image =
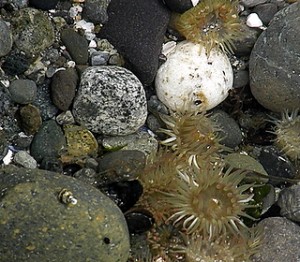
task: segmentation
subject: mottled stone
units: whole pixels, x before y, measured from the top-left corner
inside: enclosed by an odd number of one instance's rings
[[[280,193],[278,199],[278,206],[281,208],[280,213],[283,216],[291,220],[296,222],[300,222],[300,185],[293,185],[293,186],[283,189]]]
[[[99,164],[99,169],[98,171],[101,175],[103,177],[103,181],[108,182],[114,182],[130,180],[136,179],[145,166],[146,160],[145,154],[143,152],[136,150],[121,150],[105,154],[98,162]]]
[[[68,28],[61,31],[61,39],[64,44],[66,47],[72,58],[76,63],[77,64],[87,64],[88,60],[88,43],[84,36],[81,35],[76,32],[72,29]]]
[[[129,235],[125,219],[119,208],[107,197],[95,188],[70,177],[37,169],[16,168],[12,166],[0,169],[0,192],[5,193],[1,195],[0,204],[0,232],[6,237],[1,240],[0,248],[1,260],[6,261],[87,261],[126,262],[129,255]]]
[[[108,135],[123,135],[133,133],[141,126],[143,125],[146,119],[147,113],[145,92],[142,85],[135,75],[134,75],[127,69],[115,66],[99,66],[97,67],[89,67],[82,73],[80,85],[76,96],[74,100],[73,109],[73,114],[77,122],[93,132]]]
[[[131,0],[112,0],[108,8],[108,21],[100,31],[99,38],[107,38],[116,48],[129,64],[130,64],[132,72],[136,74],[143,84],[150,84],[154,79],[158,66],[159,55],[160,53],[170,15],[168,10],[160,0],[145,0],[141,1]]]
[[[57,115],[56,120],[56,122],[60,125],[74,124],[75,122],[74,118],[71,111],[69,110],[67,111],[60,113],[62,114]]]
[[[279,11],[274,17],[266,30],[259,37],[251,53],[249,66],[250,76],[250,85],[252,93],[259,103],[266,108],[273,111],[279,112],[287,109],[291,110],[299,107],[300,101],[300,69],[299,65],[300,59],[300,29],[299,25],[300,21],[300,2],[297,2]]]
[[[31,168],[33,169],[37,167],[37,161],[26,151],[21,150],[21,151],[16,152],[16,154],[14,156],[14,163],[15,163],[23,167],[27,168]]]
[[[107,12],[107,8],[111,0],[86,0],[84,3],[83,11],[82,14],[83,18],[94,23],[95,24],[103,24],[107,22],[108,18]]]
[[[300,251],[299,247],[300,243],[300,227],[296,224],[285,218],[279,217],[271,217],[263,220],[258,224],[263,227],[263,232],[264,239],[258,253],[253,256],[251,261],[256,262],[268,262],[299,261],[300,255]]]
[[[33,157],[39,162],[46,157],[52,157],[57,158],[61,154],[62,150],[66,147],[66,143],[64,135],[61,128],[57,124],[54,120],[47,120],[49,121],[44,121],[41,127],[37,133],[36,133],[32,142],[30,152]]]
[[[42,121],[40,112],[39,108],[33,105],[29,104],[28,105],[21,107],[19,112],[20,118],[19,122],[21,127],[26,134],[29,135],[36,133],[39,129],[42,124]]]
[[[0,20],[0,57],[4,56],[9,53],[12,47],[12,42],[13,44],[12,37],[12,33],[8,25],[1,19]]]
[[[13,28],[14,42],[16,46],[19,50],[24,51],[27,55],[31,56],[35,56],[53,44],[54,40],[54,30],[50,20],[48,18],[44,13],[36,9],[30,8],[19,9],[15,15],[12,21]]]
[[[20,104],[27,104],[31,103],[35,100],[37,92],[37,87],[34,81],[26,79],[17,79],[17,80],[12,81],[9,87],[10,94],[13,101]]]
[[[78,76],[76,71],[74,68],[70,68],[66,70],[61,70],[55,73],[52,79],[51,86],[51,98],[53,102],[56,107],[63,111],[67,111],[69,108],[75,96],[76,86],[77,88]]]
[[[19,75],[23,73],[29,68],[30,64],[30,63],[24,54],[13,53],[13,54],[8,55],[5,59],[4,63],[2,64],[2,68],[6,74],[11,75]]]

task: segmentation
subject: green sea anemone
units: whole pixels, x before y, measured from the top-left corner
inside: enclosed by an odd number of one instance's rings
[[[210,119],[207,114],[203,112],[199,113],[192,113],[188,112],[180,113],[177,112],[170,115],[160,115],[161,118],[168,128],[159,130],[169,136],[168,138],[161,142],[164,146],[169,146],[181,157],[185,156],[190,160],[196,157],[206,159],[217,157],[217,153],[227,149],[227,148],[219,143],[221,139],[217,132],[221,130],[220,129],[215,122]]]
[[[224,169],[223,165],[213,165],[204,161],[202,164],[192,165],[187,169],[178,172],[177,188],[176,192],[168,193],[167,201],[171,207],[172,214],[167,221],[171,221],[189,235],[194,232],[211,237],[228,232],[239,233],[241,228],[246,227],[242,221],[241,216],[247,217],[253,220],[253,218],[246,214],[245,209],[251,207],[250,201],[254,195],[247,193],[253,185],[247,184],[239,185],[248,173],[242,170]]]
[[[234,0],[202,0],[199,4],[182,14],[175,22],[176,29],[188,40],[197,43],[201,43],[206,47],[206,51],[209,53],[213,47],[218,46],[224,51],[233,53],[233,46],[234,48],[233,40],[237,38],[241,35],[241,25],[238,13],[238,1]]]
[[[297,109],[291,112],[284,111],[280,120],[272,119],[275,124],[275,129],[273,133],[277,135],[275,142],[276,145],[289,157],[293,160],[300,160],[300,117],[299,110]]]
[[[211,239],[198,234],[194,234],[186,238],[184,245],[178,248],[177,252],[185,255],[186,262],[194,262],[198,261],[213,262],[246,262],[251,261],[250,257],[258,251],[260,247],[262,240],[262,229],[259,227],[255,227],[250,229],[243,231],[242,235],[223,235],[217,236]]]

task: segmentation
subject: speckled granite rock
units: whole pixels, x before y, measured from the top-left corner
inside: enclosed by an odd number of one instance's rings
[[[160,0],[145,0],[141,1],[131,0],[112,0],[108,8],[108,21],[103,27],[100,32],[100,38],[107,38],[116,48],[125,59],[131,66],[131,70],[136,74],[143,84],[150,84],[154,79],[158,66],[158,59],[161,49],[165,33],[169,19],[169,12]]]
[[[101,133],[107,135],[122,135],[134,133],[139,127],[143,125],[146,119],[147,113],[145,92],[142,85],[135,75],[125,68],[114,66],[97,66],[87,68],[82,74],[79,88],[73,104],[73,114],[77,122],[95,133]]]
[[[264,240],[261,247],[259,252],[253,256],[252,261],[255,262],[284,262],[282,261],[291,262],[295,262],[300,260],[300,251],[299,247],[300,243],[300,227],[296,224],[285,218],[279,217],[271,217],[265,219],[258,224],[264,227]]]
[[[27,55],[31,56],[35,56],[45,49],[53,44],[54,40],[54,30],[52,25],[50,21],[44,13],[40,11],[33,8],[25,8],[20,10],[16,12],[12,21],[14,41],[16,46],[19,50],[24,51]]]
[[[87,261],[96,262],[102,261],[111,262],[126,262],[129,255],[129,236],[125,218],[117,206],[97,189],[73,178],[37,169],[28,169],[9,166],[0,169],[0,210],[0,231],[2,236],[0,245],[1,261],[30,261],[34,262],[41,261],[76,261],[83,262]],[[73,199],[67,197],[68,192],[72,195]],[[72,202],[74,198],[78,201]]]
[[[285,109],[291,109],[299,108],[300,100],[300,70],[299,66],[300,46],[300,29],[299,25],[300,21],[300,1],[283,9],[276,14],[272,20],[268,28],[259,37],[251,53],[249,66],[250,74],[250,85],[252,93],[259,103],[269,110],[279,112]]]
[[[8,25],[1,19],[0,20],[0,57],[4,56],[9,53],[12,47],[12,42],[13,44],[12,37],[12,33]]]

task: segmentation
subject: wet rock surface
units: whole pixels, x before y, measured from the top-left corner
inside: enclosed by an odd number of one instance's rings
[[[33,170],[10,166],[0,169],[1,177],[1,193],[0,232],[3,237],[0,245],[1,259],[5,261],[24,261],[30,259],[30,261],[91,261],[126,262],[129,254],[129,236],[126,222],[123,215],[116,205],[107,197],[103,195],[100,191],[73,178],[37,169]]]

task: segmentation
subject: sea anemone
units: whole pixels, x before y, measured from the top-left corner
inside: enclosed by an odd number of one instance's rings
[[[277,135],[275,142],[276,145],[289,157],[293,160],[300,159],[300,119],[299,110],[297,109],[291,112],[287,111],[283,111],[281,120],[272,119],[275,124],[275,129],[273,133]]]
[[[233,53],[233,46],[234,48],[233,40],[241,35],[241,25],[238,13],[238,1],[234,0],[202,0],[198,5],[190,9],[181,15],[179,17],[175,22],[176,29],[188,40],[194,42],[203,44],[207,52],[209,53],[213,47],[218,46],[224,51]]]
[[[175,193],[168,193],[167,201],[170,205],[172,214],[167,221],[173,221],[174,225],[179,226],[182,230],[188,234],[195,232],[211,237],[228,232],[238,234],[241,228],[246,228],[240,217],[243,216],[252,219],[244,210],[252,206],[249,201],[252,199],[253,195],[248,193],[253,184],[239,184],[245,177],[247,172],[239,169],[235,170],[231,168],[225,169],[222,164],[217,165],[213,165],[204,161],[203,164],[198,163],[197,165],[192,164],[189,168],[178,172],[177,189]]]
[[[262,228],[258,227],[253,227],[253,228],[243,231],[242,235],[223,235],[217,236],[212,239],[209,239],[198,234],[194,234],[186,238],[184,245],[177,249],[177,252],[185,255],[186,262],[194,262],[198,261],[213,262],[219,261],[217,262],[242,262],[251,261],[250,257],[258,251],[260,247],[262,240]]]
[[[161,142],[164,145],[169,146],[181,157],[185,156],[191,161],[195,156],[208,159],[210,158],[217,157],[217,153],[221,152],[227,148],[219,143],[221,139],[217,132],[221,130],[216,123],[211,120],[206,113],[192,113],[187,112],[183,113],[172,113],[170,116],[166,115],[161,115],[161,120],[162,119],[168,128],[159,130],[169,136],[168,138]]]

